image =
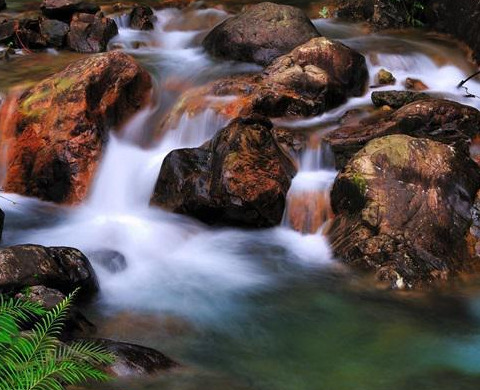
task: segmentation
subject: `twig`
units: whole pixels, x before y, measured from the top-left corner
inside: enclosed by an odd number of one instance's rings
[[[14,200],[8,199],[8,198],[1,195],[0,194],[0,198],[5,200],[13,204],[13,205],[17,205],[17,202],[13,201]]]
[[[473,78],[479,75],[480,75],[480,70],[471,75],[466,79],[461,81],[457,86],[457,88],[459,88],[463,87],[464,84]]]
[[[33,52],[25,46],[21,39],[20,38],[18,33],[18,29],[16,29],[15,32],[17,38],[24,51],[28,54],[33,54]]]
[[[480,75],[480,70],[479,70],[460,82],[457,86],[457,88],[462,88],[464,89],[466,93],[465,97],[470,98],[476,98],[480,99],[480,96],[473,94],[467,89],[469,88],[463,85],[475,77]]]

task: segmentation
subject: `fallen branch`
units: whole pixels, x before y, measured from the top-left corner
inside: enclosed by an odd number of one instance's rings
[[[465,84],[472,79],[480,75],[480,70],[479,70],[460,82],[457,86],[457,88],[462,88],[464,89],[466,94],[465,97],[472,98],[476,98],[480,99],[480,96],[473,94],[472,94],[464,84]]]

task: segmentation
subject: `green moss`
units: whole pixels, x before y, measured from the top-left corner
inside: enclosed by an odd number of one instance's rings
[[[367,182],[365,178],[361,175],[358,173],[354,173],[352,176],[351,180],[354,185],[358,188],[360,192],[363,196],[366,194],[367,188]]]

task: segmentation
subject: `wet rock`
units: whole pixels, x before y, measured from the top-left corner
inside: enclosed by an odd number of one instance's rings
[[[257,63],[261,65],[267,65],[274,59],[288,52],[312,38],[320,36],[309,19],[300,9],[290,6],[264,2],[250,7],[239,15],[229,18],[212,30],[203,41],[203,46],[213,56],[226,59]]]
[[[115,362],[106,368],[105,371],[112,376],[122,378],[148,375],[178,367],[180,365],[160,352],[153,349],[137,345],[103,339],[96,340],[101,343],[105,348],[115,356]]]
[[[64,294],[68,294],[78,287],[81,287],[81,293],[82,297],[88,297],[97,292],[98,288],[97,279],[88,259],[77,249],[65,247],[48,247],[26,244],[0,249],[0,291],[18,291],[25,287],[40,285],[59,290]]]
[[[145,103],[149,96],[151,85],[150,76],[129,55],[117,51],[85,58],[72,64],[63,71],[48,78],[22,93],[18,98],[10,96],[10,103],[5,103],[0,109],[0,117],[6,118],[0,134],[2,145],[9,146],[6,162],[7,170],[4,186],[6,191],[40,198],[48,201],[74,203],[82,200],[86,195],[108,136],[107,130],[118,125],[127,119]]]
[[[379,118],[362,120],[358,126],[343,126],[326,135],[325,141],[331,148],[335,156],[335,161],[337,168],[343,167],[350,158],[368,142],[373,139],[393,134],[404,134],[421,138],[428,138],[454,146],[459,149],[466,150],[470,139],[477,134],[480,128],[480,112],[475,108],[451,101],[439,99],[429,99],[413,102],[396,111],[390,112]]]
[[[5,48],[7,49],[0,50],[0,61],[9,61],[11,57],[11,56],[16,54],[15,49],[11,48]],[[3,101],[0,101],[0,106],[2,102],[3,104]]]
[[[177,213],[190,215],[206,223],[239,226],[264,227],[277,225],[281,221],[284,209],[286,196],[296,169],[292,161],[279,146],[272,131],[272,125],[268,120],[257,117],[237,118],[223,129],[210,141],[198,148],[173,150],[164,160],[155,188],[151,203]]]
[[[307,97],[313,100],[323,101],[326,108],[335,107],[344,101],[349,96],[358,96],[363,93],[368,77],[368,72],[363,55],[337,41],[329,40],[323,37],[311,39],[306,43],[297,47],[288,54],[276,59],[264,72],[265,76],[264,83],[268,85],[281,85],[301,94],[303,98]]]
[[[104,249],[102,250],[98,250],[88,254],[88,256],[91,262],[99,265],[103,268],[111,273],[116,273],[124,271],[127,267],[126,257],[121,253],[117,251],[108,249]]]
[[[54,47],[60,48],[64,46],[66,41],[66,37],[70,29],[68,24],[61,21],[55,20],[45,19],[40,22],[40,29],[41,35],[45,37],[47,44]]]
[[[335,217],[328,233],[335,255],[355,268],[374,272],[379,280],[387,282],[392,288],[414,288],[427,286],[436,282],[447,280],[460,272],[467,272],[472,268],[466,238],[472,221],[470,211],[476,193],[480,186],[480,171],[468,155],[447,145],[427,139],[414,138],[404,135],[393,135],[373,140],[354,156],[336,178],[331,196]]]
[[[70,24],[70,30],[67,36],[67,43],[69,48],[75,51],[83,53],[97,53],[106,51],[107,47],[109,41],[118,34],[118,29],[114,20],[109,18],[104,17],[102,13],[92,14],[79,13],[74,15]]]
[[[392,73],[384,69],[381,69],[377,74],[375,77],[376,83],[380,85],[390,85],[395,84],[396,80]]]
[[[41,7],[42,12],[47,18],[60,20],[69,22],[75,13],[83,13],[94,14],[100,11],[100,7],[92,2],[87,1],[83,0],[43,0]]]
[[[45,49],[48,45],[46,37],[41,34],[40,25],[40,19],[34,16],[32,17],[27,16],[20,19],[18,26],[14,36],[15,47],[22,49]]]
[[[278,58],[259,75],[237,76],[218,80],[207,85],[189,91],[180,98],[178,104],[173,108],[165,126],[173,129],[181,116],[186,112],[190,114],[198,113],[209,107],[229,118],[248,115],[254,113],[270,117],[293,116],[309,116],[319,114],[342,103],[350,96],[357,96],[363,93],[368,77],[368,72],[362,55],[338,42],[321,37],[315,38],[296,48],[288,54]],[[225,97],[224,101],[217,99],[212,102],[212,97]]]
[[[18,21],[11,18],[4,17],[0,16],[0,43],[3,44],[7,44],[12,43],[15,35],[15,30],[18,29]]]
[[[429,87],[420,80],[418,79],[410,78],[406,78],[405,83],[405,88],[415,91],[419,92],[424,91],[429,89]]]
[[[45,309],[50,310],[66,298],[66,295],[59,291],[58,290],[39,285],[26,288],[19,293],[15,295],[15,298],[29,301],[37,303]],[[96,328],[77,308],[74,301],[72,306],[69,311],[65,326],[62,332],[61,338],[70,338],[75,335],[77,337],[85,337],[96,332]]]
[[[399,91],[393,90],[391,91],[376,91],[372,92],[371,97],[373,104],[377,107],[388,106],[392,108],[397,109],[402,107],[415,101],[429,99],[430,97],[428,94],[419,92],[409,91]]]
[[[447,33],[452,35],[458,39],[463,41],[472,49],[475,60],[480,64],[480,25],[478,22],[478,17],[480,10],[480,5],[477,1],[465,0],[432,0],[427,3],[425,11],[426,19],[427,24],[437,31]]]
[[[137,6],[133,8],[130,14],[130,28],[137,30],[154,30],[154,23],[156,19],[153,12],[151,8],[146,6]]]
[[[354,21],[367,21],[377,30],[411,27],[411,23],[409,15],[409,10],[405,7],[399,6],[396,1],[386,0],[342,0],[338,6],[338,17]]]

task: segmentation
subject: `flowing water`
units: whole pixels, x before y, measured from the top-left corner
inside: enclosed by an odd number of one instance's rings
[[[87,313],[98,326],[99,335],[155,347],[182,363],[186,367],[157,377],[91,387],[97,389],[197,389],[327,390],[442,389],[478,389],[480,384],[480,296],[476,287],[435,295],[400,295],[369,288],[367,282],[351,275],[333,259],[320,227],[328,216],[328,192],[336,175],[329,152],[321,142],[322,134],[338,125],[338,120],[350,109],[369,107],[371,91],[322,116],[301,120],[276,120],[278,124],[308,134],[308,148],[298,156],[299,171],[292,184],[282,227],[257,231],[207,227],[191,219],[147,206],[164,157],[175,148],[200,146],[228,122],[213,106],[224,103],[213,98],[199,114],[182,113],[173,126],[165,119],[183,92],[226,75],[259,71],[257,65],[214,61],[201,50],[200,41],[211,27],[229,15],[215,8],[184,11],[169,9],[157,12],[158,21],[153,32],[130,31],[126,17],[117,17],[121,34],[110,44],[135,56],[151,73],[156,83],[152,103],[111,137],[88,200],[78,207],[62,207],[10,194],[0,200],[0,207],[7,213],[3,245],[23,243],[74,246],[90,255],[99,278],[102,293]],[[364,27],[321,18],[314,23],[323,35],[340,40],[366,55],[373,86],[375,73],[383,66],[394,73],[399,89],[407,76],[421,79],[434,93],[480,108],[480,100],[466,98],[455,86],[474,69],[457,45],[440,37],[417,32],[385,35],[368,33]],[[48,61],[55,53],[22,58],[14,71],[0,64],[3,91],[19,83],[23,75],[36,73],[24,65],[32,61]],[[127,269],[113,273],[95,261],[95,253],[108,248],[125,256]],[[470,91],[480,94],[480,84],[469,82]],[[293,214],[308,222],[298,227]],[[159,123],[168,123],[159,133]],[[42,68],[35,77],[44,77]]]

